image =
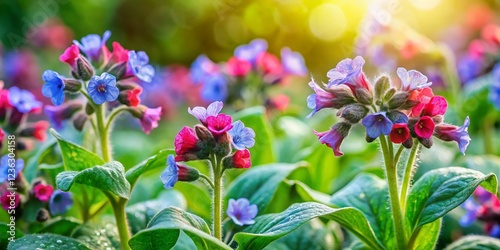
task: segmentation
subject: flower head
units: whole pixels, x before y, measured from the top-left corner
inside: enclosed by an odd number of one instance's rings
[[[434,96],[433,92],[431,88],[426,87],[422,89],[413,91],[410,95],[409,99],[413,101],[418,101],[418,105],[417,103],[412,109],[410,115],[412,117],[419,117],[425,107],[430,101]]]
[[[207,76],[205,79],[201,93],[202,98],[207,101],[221,101],[226,99],[228,95],[228,83],[226,77],[222,74],[218,73],[216,74],[212,74]]]
[[[430,138],[433,134],[435,126],[435,124],[431,117],[427,116],[421,116],[415,125],[414,129],[416,134],[419,138]]]
[[[335,86],[326,90],[322,88],[312,79],[310,80],[309,85],[315,93],[308,96],[307,101],[307,106],[313,111],[306,117],[309,118],[317,112],[322,109],[327,108],[340,108],[346,105],[354,102],[354,97],[350,89],[346,87],[340,86]]]
[[[20,202],[20,197],[18,193],[10,192],[4,192],[0,197],[0,202],[4,210],[8,211],[8,210],[17,208]]]
[[[72,42],[75,44],[93,61],[98,61],[103,51],[103,47],[105,46],[106,42],[109,38],[111,35],[111,33],[108,29],[103,35],[102,40],[99,35],[95,34],[91,34],[86,36],[81,39],[81,43],[75,40]]]
[[[14,160],[16,159],[10,158],[7,154],[3,156],[2,156],[0,160],[0,184],[4,183],[5,181],[10,180],[9,178],[9,174],[14,174],[14,178],[15,180],[24,168],[24,160],[19,158],[20,159]],[[8,171],[10,170],[8,169],[13,169],[13,171]],[[14,166],[14,168],[11,168],[11,166]]]
[[[190,114],[199,120],[203,125],[207,125],[207,117],[212,116],[216,116],[219,114],[223,107],[223,103],[220,101],[217,101],[213,102],[206,108],[199,106],[192,108],[194,109],[188,108],[188,113]]]
[[[164,185],[164,188],[169,189],[173,187],[177,181],[194,181],[198,179],[200,174],[196,169],[185,166],[186,165],[176,163],[173,155],[169,155],[167,158],[167,167],[162,173],[160,177]]]
[[[292,51],[287,47],[281,49],[281,59],[283,68],[286,73],[296,75],[303,76],[307,75],[308,70],[305,64],[303,56],[298,52],[294,52]]]
[[[456,141],[461,153],[464,154],[469,144],[471,139],[468,133],[468,126],[470,125],[470,121],[469,117],[466,117],[464,124],[460,127],[448,124],[440,124],[435,127],[434,135],[438,138],[444,141]]]
[[[43,202],[48,202],[51,197],[53,192],[53,188],[52,186],[41,183],[37,184],[39,185],[34,186],[33,191],[34,194],[37,199]]]
[[[136,52],[132,50],[128,52],[128,65],[130,70],[129,74],[131,73],[141,80],[145,82],[151,82],[155,74],[155,70],[154,67],[149,64],[149,58],[145,52],[143,51]]]
[[[279,60],[276,56],[270,53],[266,52],[262,52],[257,56],[256,63],[259,70],[261,70],[264,75],[267,75],[275,77],[279,77],[283,72],[283,68],[280,61]]]
[[[329,79],[328,87],[343,84],[349,86],[355,93],[355,89],[362,88],[368,90],[372,90],[362,70],[365,61],[362,57],[358,56],[353,59],[348,58],[343,60],[339,62],[335,68],[330,70],[327,74],[330,80]]]
[[[205,55],[199,55],[192,64],[190,69],[191,77],[194,83],[198,83],[205,82],[207,77],[219,73],[219,70],[218,65],[213,62]]]
[[[252,65],[248,61],[240,59],[236,57],[231,57],[226,64],[226,71],[229,75],[237,77],[243,77],[247,75],[251,70],[252,69]]]
[[[233,123],[233,128],[228,131],[228,132],[232,139],[232,144],[234,148],[238,150],[242,150],[246,148],[250,148],[254,146],[255,142],[255,132],[250,128],[245,127],[243,123],[241,121],[237,121]]]
[[[366,128],[367,135],[371,138],[377,138],[381,135],[389,135],[391,131],[393,126],[393,122],[386,116],[386,112],[377,112],[379,113],[370,114],[363,118],[362,123]]]
[[[250,168],[251,166],[251,159],[250,152],[248,149],[245,149],[241,150],[237,150],[233,156],[232,159],[232,168]]]
[[[232,119],[231,116],[224,114],[219,114],[215,116],[211,116],[207,117],[207,126],[210,131],[215,135],[219,135],[229,130],[233,127],[232,123]]]
[[[340,146],[344,138],[347,136],[351,126],[347,123],[343,122],[340,122],[332,126],[330,130],[325,132],[320,132],[314,131],[314,133],[322,144],[326,144],[329,147],[333,149],[335,157],[336,156],[342,156],[343,154],[344,153],[340,151]]]
[[[42,88],[42,94],[47,97],[51,99],[52,103],[57,106],[61,105],[64,101],[65,96],[64,91],[65,86],[64,81],[64,80],[57,72],[50,70],[48,70],[43,73],[42,77],[45,82],[45,83]]]
[[[40,109],[42,105],[42,103],[36,100],[35,97],[30,91],[26,90],[19,89],[18,87],[14,86],[9,89],[9,93],[8,97],[10,104],[11,105],[17,109],[20,113],[23,113],[34,112]]]
[[[395,125],[394,123],[390,134],[390,138],[391,142],[396,143],[402,143],[409,139],[411,137],[409,128],[408,127],[406,123],[396,123]]]
[[[62,190],[56,189],[52,194],[49,201],[49,210],[52,215],[57,216],[55,215],[60,215],[65,213],[70,209],[73,204],[73,200],[72,193],[68,192],[60,191]]]
[[[249,200],[245,198],[241,198],[237,200],[230,199],[228,203],[228,207],[226,213],[232,220],[235,224],[241,226],[246,225],[250,225],[255,223],[254,219],[258,212],[258,207],[254,204],[250,204]]]
[[[401,89],[403,91],[411,92],[411,91],[428,87],[432,85],[432,82],[428,82],[428,78],[420,72],[416,70],[410,70],[408,71],[404,68],[401,67],[397,69],[397,74],[400,79],[402,84]]]
[[[118,98],[119,92],[118,88],[116,86],[116,77],[108,73],[104,72],[99,76],[93,76],[88,85],[88,93],[92,99],[96,104],[100,105],[107,101],[110,102],[115,100]]]
[[[199,140],[195,132],[191,127],[185,126],[179,132],[176,136],[174,141],[176,157],[175,158],[176,161],[185,161],[197,159],[196,154],[199,150],[198,143]]]
[[[162,107],[158,107],[152,109],[147,107],[140,118],[140,122],[142,129],[146,134],[150,133],[152,129],[158,127],[158,122],[161,118],[161,115]]]
[[[76,61],[80,55],[80,50],[78,46],[74,44],[73,44],[64,51],[64,52],[59,58],[60,61],[63,62],[67,63],[69,65],[74,69],[76,68]]]
[[[114,63],[124,63],[128,62],[129,58],[129,50],[123,48],[120,43],[116,42],[113,42],[112,44],[113,50],[112,55],[111,53],[110,60]]]
[[[430,99],[430,100],[424,107],[422,111],[421,116],[428,116],[433,117],[437,115],[444,115],[446,111],[447,107],[447,102],[445,98],[441,96],[435,96]]]
[[[266,51],[268,46],[266,41],[262,39],[256,39],[252,41],[247,45],[241,45],[236,48],[234,54],[237,58],[251,62],[254,65],[258,55]]]

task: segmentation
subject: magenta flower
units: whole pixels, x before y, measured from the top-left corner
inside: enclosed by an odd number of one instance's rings
[[[397,74],[398,76],[401,80],[402,85],[400,90],[410,92],[417,89],[421,89],[432,85],[432,82],[428,82],[428,78],[420,72],[416,70],[410,70],[408,71],[404,68],[401,67],[397,69]]]
[[[469,117],[466,117],[464,124],[460,127],[448,124],[440,124],[435,127],[434,136],[444,141],[456,141],[460,150],[462,154],[464,154],[469,144],[471,139],[468,133],[468,126],[470,125],[470,121]]]
[[[384,135],[389,135],[392,129],[393,123],[386,115],[386,112],[377,112],[379,113],[370,114],[363,118],[362,123],[366,128],[367,135],[371,138],[375,139],[376,138],[383,134]]]
[[[237,200],[230,199],[228,203],[228,207],[226,213],[232,220],[235,224],[241,226],[246,225],[250,225],[255,223],[254,219],[258,212],[258,207],[254,204],[250,204],[249,200],[245,198],[241,198]]]
[[[222,109],[223,105],[224,104],[220,101],[217,101],[213,102],[206,108],[199,106],[192,108],[194,109],[188,108],[188,113],[190,114],[199,120],[203,125],[207,125],[207,117],[212,116],[217,116]]]
[[[209,129],[214,135],[219,135],[229,130],[233,127],[232,122],[232,120],[231,116],[224,114],[219,114],[215,116],[210,116],[206,118],[208,130]]]
[[[153,128],[159,127],[158,126],[158,121],[159,121],[161,117],[161,113],[162,107],[158,107],[153,109],[149,108],[146,108],[146,109],[143,113],[140,119],[141,126],[143,131],[147,134],[149,134]]]
[[[333,149],[335,157],[336,156],[342,156],[343,154],[344,153],[340,151],[340,146],[343,140],[348,134],[349,130],[351,126],[348,123],[340,122],[331,127],[330,131],[320,132],[314,131],[314,134],[319,137],[318,138],[321,143],[324,144]]]
[[[435,124],[431,117],[427,116],[423,116],[418,120],[414,127],[415,134],[420,138],[430,138],[433,134],[435,126]]]
[[[78,46],[74,44],[73,44],[65,50],[63,54],[59,57],[60,62],[64,62],[71,66],[74,71],[76,72],[77,62],[76,62],[78,58],[80,55],[80,50]]]

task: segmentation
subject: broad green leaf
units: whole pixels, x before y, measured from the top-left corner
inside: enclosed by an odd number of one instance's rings
[[[132,205],[127,207],[126,210],[127,218],[129,222],[129,226],[133,234],[145,228],[154,215],[160,211],[170,206],[174,206],[182,209],[186,209],[186,201],[183,195],[179,191],[173,190],[164,190],[158,199],[141,202]]]
[[[257,250],[262,249],[275,240],[295,230],[299,227],[312,219],[320,217],[330,220],[334,220],[352,232],[366,244],[373,249],[384,249],[374,234],[372,229],[363,215],[358,209],[348,207],[336,209],[314,202],[301,203],[295,204],[279,214],[267,214],[255,218],[255,223],[247,227],[241,232],[237,233],[233,238],[238,244],[238,249],[246,249]]]
[[[209,192],[198,185],[194,183],[184,182],[179,182],[175,185],[174,189],[179,191],[184,194],[185,197],[190,197],[186,200],[188,204],[188,210],[193,213],[209,221],[211,218],[211,210],[206,208],[211,207],[212,200]]]
[[[0,235],[0,249],[7,249],[7,245],[9,244],[9,238],[16,240],[22,237],[23,237],[24,234],[15,226],[12,227],[13,231],[11,231],[11,226],[7,225],[7,223],[0,223],[0,232],[2,232]]]
[[[430,223],[424,225],[414,232],[409,241],[408,245],[408,249],[420,250],[435,249],[440,233],[442,222],[442,218],[434,221]]]
[[[105,162],[100,157],[93,153],[80,146],[65,140],[53,129],[50,129],[50,133],[56,138],[60,148],[65,168],[65,170],[79,171],[99,165],[103,165]]]
[[[78,241],[74,239],[59,235],[51,234],[39,234],[35,235],[27,235],[8,244],[8,250],[17,250],[42,249],[52,249],[90,250],[90,248]]]
[[[245,125],[245,127],[251,127],[255,132],[256,136],[255,141],[256,141],[255,146],[249,149],[251,153],[252,163],[254,165],[258,165],[270,163],[275,162],[275,157],[273,147],[273,136],[272,131],[266,116],[264,107],[252,107],[240,111],[233,115],[233,121],[241,120]]]
[[[235,199],[244,198],[249,199],[250,203],[257,205],[259,212],[264,212],[269,203],[273,197],[278,186],[289,174],[299,166],[298,164],[271,164],[252,168],[247,171],[236,178],[228,189],[226,202],[231,198]]]
[[[484,236],[479,236],[476,235],[472,236],[466,236],[459,239],[446,247],[445,250],[468,250],[472,249],[477,250],[496,250],[500,249],[500,240],[495,238]]]
[[[173,154],[175,155],[175,151],[172,149],[165,149],[160,151],[155,155],[133,167],[125,173],[127,179],[129,183],[133,186],[141,175],[146,172],[159,168],[166,168],[166,162],[168,155]]]
[[[308,184],[312,189],[327,193],[331,192],[332,186],[332,180],[340,173],[339,159],[335,157],[330,147],[317,143],[316,146],[308,149],[310,151],[304,159],[309,165],[308,169],[311,176],[312,182]]]
[[[161,211],[152,218],[146,229],[139,232],[130,239],[129,244],[132,249],[171,249],[176,243],[178,241],[181,230],[189,236],[193,241],[198,249],[232,249],[222,242],[210,235],[210,231],[205,221],[196,215],[185,212],[178,208],[170,207]]]
[[[484,173],[493,172],[497,177],[500,176],[500,157],[495,155],[483,155],[479,156],[466,156],[463,161],[460,165],[467,168],[475,170]]]
[[[104,217],[97,223],[87,223],[76,228],[74,230],[71,235],[71,237],[80,241],[84,243],[92,249],[120,249],[120,242],[119,237],[115,223],[112,217]]]
[[[410,190],[406,210],[407,227],[409,225],[411,232],[417,228],[440,218],[450,211],[464,202],[474,191],[479,184],[490,192],[496,194],[497,190],[497,177],[493,174],[486,175],[477,171],[459,167],[450,167],[429,171],[419,179]]]
[[[106,192],[110,192],[118,196],[126,199],[130,199],[130,183],[125,179],[124,168],[121,163],[114,161],[105,164],[102,166],[97,166],[83,170],[79,172],[75,171],[66,171],[57,175],[56,182],[58,188],[64,191],[69,191],[74,183],[77,183],[94,187]]]
[[[278,249],[287,250],[304,249],[313,250],[334,249],[339,248],[339,243],[335,241],[334,236],[332,230],[327,227],[318,219],[314,219],[309,222],[301,226],[296,230],[285,236],[273,242],[263,249],[271,250]]]
[[[291,184],[293,183],[295,188],[297,192],[301,197],[304,201],[314,201],[327,205],[331,205],[331,197],[328,195],[317,191],[310,188],[310,187],[303,183],[299,181],[290,181],[290,185]]]
[[[385,181],[371,174],[361,174],[353,180],[345,187],[333,195],[330,202],[337,207],[353,207],[360,210],[371,226],[378,240],[382,242],[389,249],[395,249],[393,222],[392,216],[390,212],[389,206],[387,185]]]
[[[50,155],[54,154],[54,149],[56,145],[56,141],[54,140],[50,140],[42,145],[36,152],[36,154],[28,159],[24,170],[23,173],[27,181],[30,183],[37,177],[37,169],[41,163],[45,163],[47,159],[49,161],[51,160],[45,158],[51,158]]]
[[[54,220],[47,222],[47,224],[41,229],[36,233],[51,233],[59,235],[67,236],[71,236],[72,231],[77,227],[81,225],[81,222],[73,218],[63,218],[55,220]]]

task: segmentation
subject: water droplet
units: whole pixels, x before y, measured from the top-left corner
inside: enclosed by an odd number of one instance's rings
[[[50,245],[49,248],[55,248],[55,246],[54,245]]]
[[[104,243],[103,246],[107,247],[109,244],[108,243]]]
[[[37,236],[38,239],[42,239],[43,237],[39,235],[40,236]]]
[[[45,244],[41,243],[43,244],[40,244],[40,247],[43,247],[41,248],[45,247]]]
[[[56,243],[61,244],[63,243],[62,240],[57,240]]]

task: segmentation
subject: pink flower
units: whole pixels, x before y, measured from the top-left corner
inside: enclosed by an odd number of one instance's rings
[[[419,103],[413,107],[411,112],[410,117],[418,117],[421,115],[422,111],[426,105],[434,96],[432,89],[428,87],[426,87],[422,89],[413,90],[410,94],[409,100],[415,101],[419,101]]]
[[[262,71],[264,75],[279,76],[283,73],[283,68],[281,63],[279,59],[274,55],[267,52],[261,52],[257,57],[257,65],[258,69]]]
[[[207,119],[208,129],[215,135],[219,135],[229,130],[233,127],[232,123],[232,119],[231,116],[224,114],[219,114],[216,116],[211,116],[207,117]]]
[[[240,59],[236,57],[231,57],[226,64],[226,70],[229,75],[237,77],[243,77],[247,75],[251,70],[252,66],[251,63],[245,60]]]
[[[46,121],[38,121],[33,124],[33,137],[40,141],[45,141],[47,136],[47,134],[46,132],[49,127],[49,123]]]
[[[314,134],[319,137],[318,138],[321,143],[324,144],[333,149],[335,157],[336,156],[342,156],[343,154],[344,153],[340,151],[340,146],[343,140],[348,134],[349,130],[351,126],[348,123],[342,122],[335,124],[329,131],[321,132],[314,131]]]
[[[468,127],[470,123],[469,117],[467,117],[464,122],[464,124],[460,127],[448,124],[441,124],[436,126],[434,135],[438,138],[444,141],[456,141],[460,150],[462,154],[464,154],[469,144],[471,139],[468,133]]]
[[[105,59],[106,61],[110,61],[114,64],[128,62],[129,56],[128,57],[129,50],[123,48],[120,43],[116,42],[113,42],[112,44],[113,50],[111,54],[107,48],[105,48]]]
[[[251,163],[250,152],[248,149],[243,149],[245,150],[240,150],[236,151],[232,158],[233,166],[231,167],[236,168],[249,168],[251,167]]]
[[[33,190],[34,194],[37,199],[43,202],[45,202],[49,201],[53,191],[53,187],[52,186],[41,183],[37,185],[33,188]]]
[[[415,125],[414,129],[416,134],[421,138],[430,138],[433,134],[435,126],[435,124],[431,117],[427,116],[424,116],[419,119]]]
[[[80,50],[78,46],[74,44],[73,44],[64,51],[64,52],[59,58],[60,61],[63,62],[67,63],[69,65],[74,69],[76,69],[76,61],[80,55]]]
[[[138,87],[140,88],[135,88],[126,92],[126,98],[129,106],[136,107],[140,104],[141,100],[140,99],[140,95],[142,92],[142,88]]]
[[[143,113],[142,117],[140,119],[141,126],[143,131],[147,134],[148,134],[152,131],[151,130],[157,127],[158,127],[158,121],[159,121],[161,117],[161,113],[162,107],[158,107],[153,109],[149,108],[146,108],[146,109]]]
[[[428,116],[433,117],[437,115],[444,115],[446,111],[447,107],[447,102],[445,98],[441,96],[435,96],[430,99],[430,101],[424,107],[422,111],[421,116]]]
[[[4,192],[0,197],[0,202],[4,210],[8,211],[8,210],[17,208],[20,202],[20,197],[18,193]]]
[[[176,154],[175,161],[183,161],[192,160],[198,157],[194,156],[199,150],[197,143],[199,141],[194,130],[188,126],[184,126],[179,132],[176,136],[174,144],[175,146],[175,150]]]

